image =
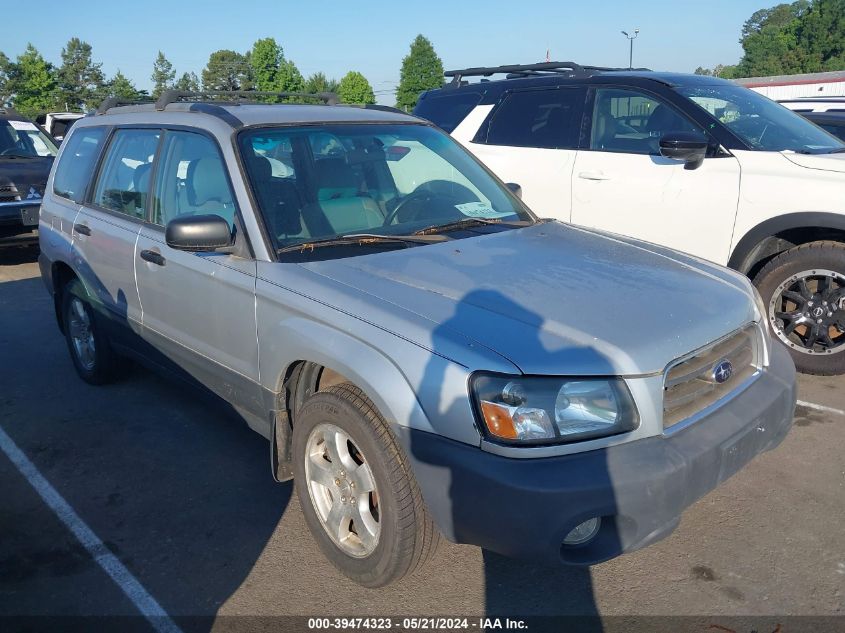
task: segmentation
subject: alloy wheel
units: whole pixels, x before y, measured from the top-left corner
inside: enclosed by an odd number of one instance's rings
[[[83,302],[75,296],[70,303],[68,328],[76,357],[81,366],[87,371],[92,371],[96,363],[96,345],[90,316]]]
[[[377,488],[372,472],[362,452],[348,434],[337,426],[329,424],[319,424],[312,431],[307,440],[305,459],[305,475],[310,498],[322,526],[334,543],[346,554],[358,558],[369,556],[378,545],[381,528]]]
[[[778,338],[792,350],[806,354],[835,354],[845,351],[845,276],[833,270],[804,270],[791,276],[777,287],[768,306],[769,320]]]

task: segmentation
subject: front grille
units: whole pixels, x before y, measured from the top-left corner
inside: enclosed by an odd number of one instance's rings
[[[13,202],[21,200],[20,195],[17,189],[14,185],[0,185],[0,202]]]
[[[758,327],[752,324],[681,359],[667,369],[664,381],[664,401],[663,424],[664,430],[694,416],[699,412],[719,401],[756,373],[759,367],[759,360],[762,356],[760,348],[762,344]],[[729,361],[732,368],[730,378],[720,383],[716,376],[716,369],[725,361]]]

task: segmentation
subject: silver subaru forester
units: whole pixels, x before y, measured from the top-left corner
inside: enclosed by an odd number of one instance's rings
[[[783,346],[773,345],[758,297],[746,278],[729,270],[652,244],[539,219],[519,201],[517,184],[504,185],[446,134],[420,119],[384,108],[205,101],[199,96],[166,92],[156,104],[105,105],[72,127],[51,174],[40,213],[41,270],[76,369],[83,380],[99,385],[117,377],[122,360],[131,357],[211,390],[269,442],[273,477],[294,480],[307,523],[326,556],[349,577],[369,587],[383,586],[413,571],[429,557],[441,536],[516,557],[564,564],[591,564],[653,543],[673,530],[683,510],[764,451],[777,446],[791,427],[796,395],[794,366]]]

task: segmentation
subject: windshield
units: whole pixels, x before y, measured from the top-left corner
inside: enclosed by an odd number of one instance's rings
[[[794,112],[749,89],[738,86],[724,85],[682,86],[675,89],[680,93],[708,112],[754,149],[766,151],[778,151],[789,150],[805,153],[828,153],[845,147],[842,142]]]
[[[0,158],[20,158],[55,157],[57,149],[53,142],[34,124],[28,121],[8,120],[0,120]]]
[[[456,229],[472,226],[472,231],[503,230],[508,223],[534,220],[521,203],[448,136],[433,128],[421,125],[346,124],[296,128],[288,127],[265,128],[241,133],[240,144],[244,164],[257,201],[276,248],[362,233],[387,236],[408,235],[442,225],[446,231],[456,222]]]

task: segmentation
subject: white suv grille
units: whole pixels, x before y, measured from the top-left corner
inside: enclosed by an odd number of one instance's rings
[[[664,406],[663,425],[665,430],[690,418],[732,392],[758,371],[762,355],[759,328],[752,324],[679,360],[667,369],[664,381]],[[730,376],[725,379],[729,368]]]

